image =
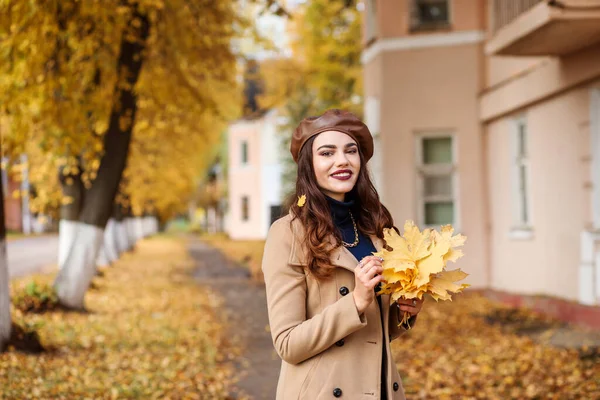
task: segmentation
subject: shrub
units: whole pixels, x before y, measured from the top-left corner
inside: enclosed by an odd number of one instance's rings
[[[31,281],[21,289],[16,291],[12,300],[13,306],[23,312],[27,312],[40,313],[59,308],[58,298],[54,288],[48,284],[39,284],[35,281]]]

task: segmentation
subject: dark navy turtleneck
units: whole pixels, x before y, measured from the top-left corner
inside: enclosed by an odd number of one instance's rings
[[[360,211],[356,205],[354,200],[350,199],[346,199],[342,202],[334,199],[327,196],[334,224],[340,232],[342,239],[345,243],[353,243],[355,240],[355,232],[350,213],[354,216],[355,222]],[[377,251],[369,237],[358,231],[359,241],[355,247],[346,247],[355,257],[359,261]],[[381,389],[381,400],[387,400],[386,383],[386,364],[387,366],[385,343],[382,348]],[[381,305],[380,296],[377,296],[377,301],[381,311]],[[383,340],[385,340],[385,335],[383,335]],[[383,312],[379,313],[383,316]]]
[[[355,201],[351,199],[343,202],[327,197],[329,203],[334,225],[339,229],[343,241],[347,243],[353,243],[355,240],[355,233],[351,217],[350,216],[350,212],[356,217],[360,211],[355,205]],[[370,239],[370,238],[359,231],[359,242],[357,246],[353,247],[346,247],[354,256],[359,261],[377,251]]]

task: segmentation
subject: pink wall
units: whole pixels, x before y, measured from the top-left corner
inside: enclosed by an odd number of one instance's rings
[[[512,225],[513,185],[511,181],[511,156],[510,147],[511,117],[502,118],[489,124],[486,130],[486,143],[488,158],[488,187],[490,203],[491,230],[490,243],[492,275],[491,288],[528,294],[544,293],[576,300],[578,295],[578,272],[580,257],[580,234],[585,227],[591,224],[590,152],[589,107],[590,92],[588,87],[581,87],[524,110],[529,138],[530,190],[533,236],[527,240],[510,238]]]
[[[260,238],[261,226],[261,194],[259,161],[260,157],[260,120],[254,121],[242,121],[232,125],[229,130],[228,142],[229,150],[229,168],[228,185],[229,213],[228,228],[230,236],[235,239]],[[242,196],[249,196],[249,217],[247,221],[242,221]],[[242,148],[241,144],[244,139],[248,144],[248,165],[242,165]]]
[[[406,219],[417,219],[417,190],[415,153],[416,133],[421,132],[447,131],[453,133],[457,146],[457,169],[459,186],[456,207],[459,218],[456,228],[469,237],[465,251],[469,256],[461,260],[460,266],[470,274],[469,282],[475,286],[485,286],[488,282],[486,255],[487,238],[485,229],[486,225],[485,200],[481,129],[478,119],[478,95],[482,78],[482,50],[479,44],[463,45],[383,53],[380,57],[382,61],[380,89],[369,89],[369,93],[381,92],[381,125],[383,157],[383,200],[390,210],[397,224],[402,226]],[[365,69],[367,75],[377,68],[377,62]],[[372,82],[377,82],[379,78],[369,77]]]
[[[480,118],[486,122],[512,112],[533,103],[540,102],[569,89],[577,85],[585,84],[600,76],[600,45],[596,45],[565,57],[546,58],[536,64],[532,59],[529,64],[522,64],[523,72],[515,75],[511,78],[504,81],[500,84],[493,86],[488,81],[488,88],[482,93],[480,101]],[[494,64],[496,68],[495,74],[499,77],[507,77],[516,66],[510,63],[503,64],[505,70],[501,70],[502,65],[493,60],[497,57],[492,57],[487,66]]]

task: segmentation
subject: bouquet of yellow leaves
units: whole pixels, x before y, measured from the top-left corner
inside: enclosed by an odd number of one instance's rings
[[[391,300],[395,302],[402,297],[409,299],[422,299],[424,294],[428,294],[436,300],[451,300],[452,293],[458,293],[471,285],[455,283],[469,276],[459,269],[446,271],[446,264],[450,261],[455,262],[463,256],[463,251],[457,248],[464,245],[466,237],[460,234],[453,236],[454,230],[451,225],[444,225],[439,232],[430,228],[420,231],[413,221],[405,221],[404,232],[401,236],[393,229],[384,229],[384,238],[388,247],[392,248],[391,252],[385,249],[373,255],[383,258],[383,275],[385,282],[377,294],[391,294]],[[406,323],[410,317],[409,313],[405,312],[401,323]]]

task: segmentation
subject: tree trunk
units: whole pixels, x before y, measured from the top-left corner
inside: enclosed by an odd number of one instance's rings
[[[1,171],[0,173],[0,351],[4,350],[11,336],[11,324],[10,303],[8,266],[6,252],[6,233],[4,209],[3,180]]]
[[[156,217],[152,216],[146,216],[143,220],[143,238],[151,236],[157,233],[158,231],[158,221]]]
[[[110,218],[105,228],[103,247],[104,247],[108,261],[112,264],[119,259],[119,253],[117,245],[117,235],[116,237],[117,230],[117,226],[118,222],[114,218]]]
[[[96,266],[99,267],[103,267],[110,266],[110,261],[107,254],[104,242],[105,232],[104,233],[102,238],[102,242],[99,249],[98,254],[96,261]]]
[[[71,201],[61,206],[60,214],[59,231],[58,267],[62,269],[66,259],[75,240],[77,232],[78,217],[82,208],[84,192],[84,186],[81,178],[81,174],[73,174],[65,175],[62,167],[59,171],[59,180],[61,185],[63,196],[70,198]]]
[[[121,205],[115,205],[115,214],[114,212],[115,225],[114,229],[115,245],[117,251],[119,256],[128,251],[128,244],[125,223],[125,218],[123,209]]]
[[[129,213],[125,220],[128,247],[128,251],[134,249],[136,244],[135,229],[135,218]]]
[[[117,68],[123,81],[117,83],[108,129],[104,136],[104,152],[96,177],[90,189],[85,191],[81,209],[76,222],[76,235],[54,284],[60,303],[69,308],[84,309],[84,297],[96,270],[96,261],[104,236],[104,229],[111,214],[114,201],[126,162],[137,108],[137,99],[134,89],[140,74],[143,58],[143,53],[149,32],[149,22],[147,16],[141,13],[137,4],[131,14],[127,29],[123,34]],[[130,41],[133,36],[136,40]]]
[[[144,232],[143,225],[144,217],[138,216],[140,217],[135,217],[135,221],[134,225],[135,235],[136,241],[142,240],[144,237]]]

